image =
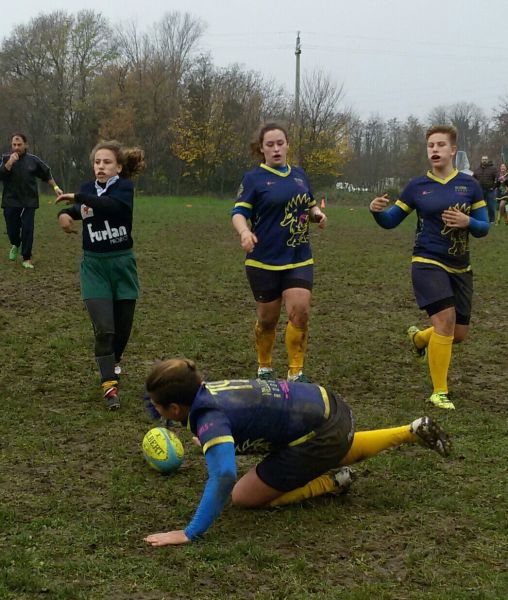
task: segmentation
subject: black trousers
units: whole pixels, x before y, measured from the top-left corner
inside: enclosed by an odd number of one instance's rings
[[[21,252],[24,260],[31,260],[34,234],[35,208],[21,208],[7,207],[3,209],[9,240],[12,245],[18,247],[21,245]]]

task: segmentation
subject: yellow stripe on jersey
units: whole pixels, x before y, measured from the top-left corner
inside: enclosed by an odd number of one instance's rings
[[[447,177],[443,179],[436,176],[430,171],[427,172],[427,177],[428,177],[434,181],[435,181],[444,185],[448,183],[450,181],[458,174],[458,170],[454,169],[451,174]]]
[[[287,165],[288,169],[286,172],[282,172],[267,165],[261,162],[260,167],[272,173],[281,177],[286,177],[290,175],[291,171],[291,166]]]
[[[403,210],[407,213],[410,214],[414,209],[410,207],[405,203],[402,200],[398,199],[394,204]]]
[[[328,395],[326,389],[320,386],[319,387],[323,399],[324,407],[324,416],[327,420],[328,419],[330,414],[330,404]]]
[[[326,389],[320,386],[319,387],[323,399],[324,407],[324,411],[323,416],[328,420],[330,413],[330,404],[328,395]],[[315,437],[316,433],[315,431],[312,431],[289,443],[288,446],[291,447],[299,445],[304,443]]]
[[[242,207],[250,209],[252,209],[253,205],[249,203],[245,202],[238,202],[234,204],[235,209],[237,207]]]
[[[315,437],[316,434],[315,431],[312,431],[289,443],[288,446],[291,447],[299,445]]]
[[[471,270],[471,265],[466,266],[468,267],[458,269],[450,267],[442,263],[432,259],[416,256],[412,256],[412,262],[422,263],[435,265],[440,267],[450,273],[463,273],[467,272]]]
[[[473,210],[487,206],[486,202],[483,199],[471,205],[471,210]]]
[[[248,259],[245,261],[245,265],[250,266],[261,268],[266,270],[277,271],[286,270],[309,265],[314,264],[313,258],[307,260],[300,263],[281,265],[269,265],[253,259]]]
[[[233,436],[225,435],[227,436],[222,436],[215,438],[212,439],[205,443],[202,450],[204,455],[208,449],[216,445],[223,443],[233,443],[234,445],[234,440]]]

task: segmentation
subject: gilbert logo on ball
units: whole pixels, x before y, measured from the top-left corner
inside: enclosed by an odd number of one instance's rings
[[[156,470],[164,474],[168,474],[178,469],[183,461],[184,451],[183,445],[175,433],[163,427],[157,427],[148,431],[144,437],[142,444],[143,455],[150,466]]]

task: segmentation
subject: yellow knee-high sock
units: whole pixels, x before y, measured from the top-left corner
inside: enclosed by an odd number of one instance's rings
[[[434,331],[430,337],[428,348],[428,359],[429,369],[433,385],[434,392],[448,392],[448,384],[447,380],[449,367],[451,360],[452,352],[453,336],[445,336],[438,334]]]
[[[432,326],[427,328],[416,333],[413,339],[415,344],[417,348],[421,349],[428,346],[431,335],[435,329]]]
[[[288,321],[285,336],[285,341],[288,357],[288,366],[290,375],[295,375],[303,370],[304,360],[307,347],[308,333],[308,327],[306,324],[303,328],[297,327],[290,321]]]
[[[355,432],[352,445],[345,457],[341,460],[341,465],[344,466],[353,464],[378,454],[386,449],[396,447],[405,443],[414,443],[418,439],[409,429],[409,425],[392,428],[367,431]]]
[[[255,339],[257,354],[258,365],[262,368],[272,368],[272,354],[276,333],[276,328],[270,329],[263,329],[260,325],[258,321],[256,321],[255,328]]]
[[[318,477],[299,488],[285,493],[274,500],[268,505],[272,507],[285,505],[300,502],[307,499],[320,496],[324,494],[332,492],[335,488],[335,484],[333,480],[330,476],[325,474]]]

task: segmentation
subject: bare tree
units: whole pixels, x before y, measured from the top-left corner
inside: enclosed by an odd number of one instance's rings
[[[107,81],[103,82],[104,98],[101,130],[113,131],[117,128],[125,130],[125,117],[130,122],[128,130],[138,143],[146,146],[148,168],[144,176],[144,182],[150,181],[150,189],[159,192],[169,190],[171,182],[171,174],[179,170],[179,161],[172,152],[171,123],[180,117],[182,87],[185,77],[194,64],[198,42],[204,30],[203,22],[187,13],[173,12],[167,14],[147,32],[141,34],[136,25],[131,24],[125,28],[117,28],[116,39],[121,52],[112,74],[118,86],[116,90],[111,90]],[[109,108],[108,95],[112,92],[119,101],[112,114]]]
[[[429,114],[428,120],[430,125],[443,124],[451,124],[457,129],[459,147],[467,152],[470,159],[478,160],[480,155],[486,151],[481,146],[485,146],[489,126],[489,122],[483,110],[475,104],[470,102],[460,102],[447,106],[440,106],[433,109]]]
[[[296,140],[297,150],[301,157],[301,164],[316,183],[324,184],[333,182],[339,175],[348,153],[347,134],[347,127],[350,117],[350,111],[342,107],[343,95],[343,85],[339,85],[327,74],[320,70],[316,70],[305,75],[303,79],[301,100],[300,125],[297,129],[300,133],[300,139]]]

